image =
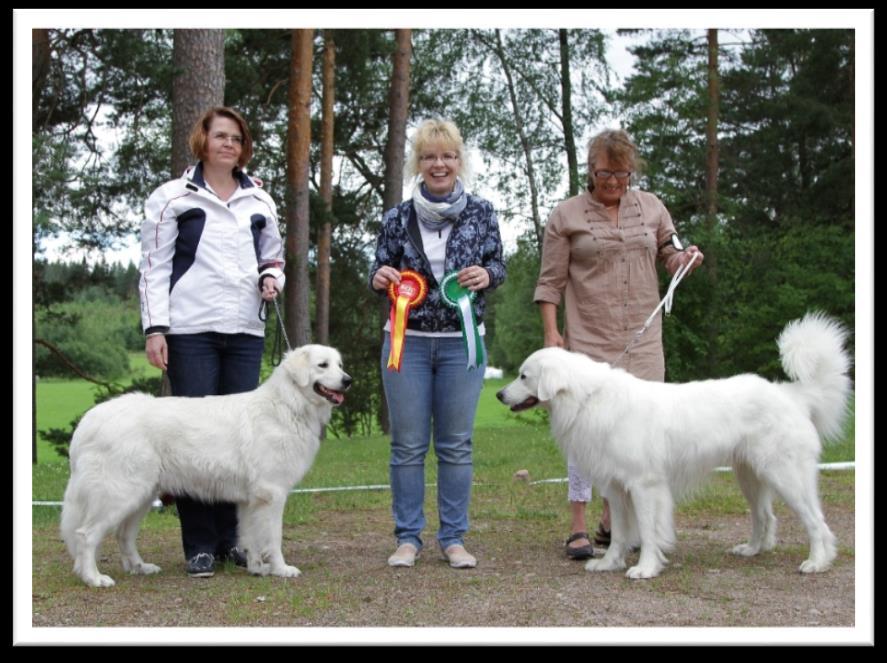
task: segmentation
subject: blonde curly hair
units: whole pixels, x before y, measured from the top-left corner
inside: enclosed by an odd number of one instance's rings
[[[459,176],[463,183],[470,179],[471,171],[468,156],[460,130],[452,121],[440,118],[424,120],[414,132],[410,140],[410,145],[405,166],[405,179],[409,182],[418,176],[420,172],[419,158],[423,151],[431,144],[441,144],[458,154],[460,163]]]

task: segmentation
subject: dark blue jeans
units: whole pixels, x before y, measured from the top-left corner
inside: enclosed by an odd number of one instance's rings
[[[169,351],[168,374],[173,395],[189,397],[232,394],[253,390],[257,387],[264,344],[264,338],[245,334],[222,334],[210,332],[197,334],[166,336]],[[237,511],[234,503],[207,503],[193,499],[186,495],[176,495],[176,502],[181,524],[183,546],[186,560],[201,552],[224,556],[237,542]],[[212,446],[215,440],[207,439],[204,444]]]

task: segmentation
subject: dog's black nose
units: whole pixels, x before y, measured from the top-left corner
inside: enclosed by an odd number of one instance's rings
[[[504,390],[499,390],[496,394],[497,399],[504,403],[505,402],[504,397]]]
[[[352,377],[346,374],[345,374],[342,379],[342,383],[345,389],[348,389],[352,385],[353,381]]]

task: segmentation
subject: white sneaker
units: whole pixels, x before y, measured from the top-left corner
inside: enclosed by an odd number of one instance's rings
[[[462,545],[458,544],[452,544],[443,551],[443,556],[452,568],[471,568],[476,567],[477,561],[475,557],[468,553]]]
[[[414,566],[419,551],[415,545],[408,543],[404,543],[399,546],[395,552],[388,559],[388,565],[392,567],[410,567]]]

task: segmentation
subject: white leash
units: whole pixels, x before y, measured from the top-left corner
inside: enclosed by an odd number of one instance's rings
[[[647,319],[642,327],[636,332],[634,336],[623,351],[616,360],[612,362],[611,366],[618,364],[631,348],[647,330],[664,305],[666,314],[670,314],[672,306],[674,293],[677,287],[687,273],[700,254],[694,251],[690,260],[679,268],[673,276],[667,291],[659,304]]]

